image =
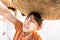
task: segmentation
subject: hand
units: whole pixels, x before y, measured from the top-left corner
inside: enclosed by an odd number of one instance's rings
[[[14,24],[15,24],[16,20],[17,20],[11,13],[7,7],[0,1],[0,15],[4,16],[4,17]]]
[[[4,15],[4,14],[9,12],[8,8],[0,1],[0,15]]]
[[[0,7],[0,15],[2,15],[6,13],[6,10]]]

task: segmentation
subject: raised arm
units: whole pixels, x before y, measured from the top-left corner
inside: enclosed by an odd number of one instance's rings
[[[0,15],[4,16],[5,18],[9,20],[9,21],[15,25],[15,26],[16,31],[19,27],[20,26],[22,26],[22,23],[12,15],[8,8],[0,1]],[[18,22],[19,26],[17,24]]]

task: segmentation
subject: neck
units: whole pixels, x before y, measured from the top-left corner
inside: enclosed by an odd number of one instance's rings
[[[32,32],[24,32],[25,37],[26,36],[30,34]]]

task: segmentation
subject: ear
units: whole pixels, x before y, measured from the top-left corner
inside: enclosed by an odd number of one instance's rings
[[[37,30],[43,29],[42,28],[42,24],[38,26]]]

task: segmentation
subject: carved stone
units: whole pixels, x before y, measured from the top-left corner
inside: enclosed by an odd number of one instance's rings
[[[31,12],[31,11],[35,11],[43,13],[41,15],[43,19],[48,20],[56,20],[60,19],[60,0],[12,0],[12,1],[23,14],[27,14]]]

